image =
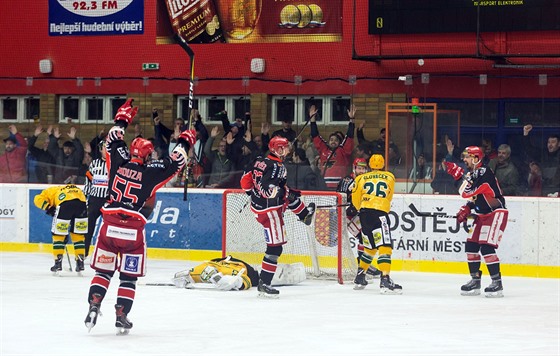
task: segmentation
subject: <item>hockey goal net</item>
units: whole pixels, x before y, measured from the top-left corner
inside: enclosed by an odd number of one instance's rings
[[[308,226],[301,222],[294,213],[287,209],[284,215],[287,242],[283,247],[283,252],[278,263],[303,263],[306,269],[306,274],[310,278],[337,279],[339,283],[354,280],[357,268],[357,262],[348,237],[344,204],[346,199],[341,194],[334,192],[302,192],[302,199],[306,205],[313,202],[319,207],[316,211],[312,224]],[[231,255],[241,259],[256,268],[260,267],[266,247],[263,229],[256,219],[250,208],[250,198],[241,190],[225,190],[223,197],[222,247],[223,256]]]

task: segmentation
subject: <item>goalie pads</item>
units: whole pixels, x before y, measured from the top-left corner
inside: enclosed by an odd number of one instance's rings
[[[177,288],[181,288],[192,289],[194,281],[190,275],[190,270],[184,270],[179,272],[175,273],[174,277],[172,280],[174,284]]]
[[[234,276],[228,275],[223,275],[220,273],[215,274],[210,278],[210,282],[218,289],[223,291],[238,290],[242,288],[243,284],[243,280],[241,276],[245,271],[243,268],[239,273],[239,274]]]
[[[277,268],[271,283],[272,286],[293,285],[301,282],[306,279],[306,274],[304,264],[300,262],[299,263],[285,264],[278,264]]]

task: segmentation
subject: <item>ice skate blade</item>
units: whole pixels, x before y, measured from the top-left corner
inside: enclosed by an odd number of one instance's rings
[[[500,298],[504,297],[503,292],[504,291],[498,291],[494,292],[485,292],[485,297],[488,298]]]
[[[116,335],[119,336],[124,336],[129,334],[130,330],[130,329],[125,328],[117,327],[117,330]]]
[[[84,277],[84,276],[82,272],[83,271],[78,271],[77,274],[78,277]]]
[[[366,285],[358,284],[354,284],[354,285],[353,289],[356,290],[361,290],[365,289]]]
[[[380,288],[380,294],[387,295],[401,295],[402,293],[402,289],[396,289],[392,290],[388,288]]]
[[[56,271],[52,272],[51,270],[52,275],[56,277],[62,277],[62,273],[61,272],[63,271]]]
[[[264,292],[259,292],[258,295],[259,298],[266,299],[279,299],[279,294],[268,294]]]
[[[477,296],[481,294],[480,289],[474,289],[476,290],[466,291],[461,291],[461,295],[464,296]]]

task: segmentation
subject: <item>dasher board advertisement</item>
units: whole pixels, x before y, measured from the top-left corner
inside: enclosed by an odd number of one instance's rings
[[[49,0],[49,36],[56,36],[85,35],[113,35],[144,34],[144,0],[86,0],[80,1],[74,0]]]

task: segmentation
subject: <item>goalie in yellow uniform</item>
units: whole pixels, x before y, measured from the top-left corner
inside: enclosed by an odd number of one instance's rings
[[[218,258],[205,262],[190,269],[178,272],[174,275],[173,282],[176,287],[181,288],[193,289],[197,283],[206,283],[211,284],[217,289],[226,291],[233,290],[246,290],[258,285],[259,279],[259,273],[249,264],[241,260],[230,256],[223,258]],[[272,282],[273,285],[289,285],[298,283],[306,279],[305,269],[302,263],[295,263],[291,264],[279,264],[277,272]]]
[[[34,197],[34,205],[41,209],[45,210],[46,214],[53,217],[52,227],[53,253],[55,259],[55,263],[51,270],[54,275],[58,275],[62,270],[62,259],[65,247],[65,238],[69,234],[74,246],[76,265],[76,272],[80,273],[84,270],[85,236],[88,230],[88,222],[86,201],[86,197],[80,188],[75,185],[70,184],[63,186],[55,186],[47,188]]]

